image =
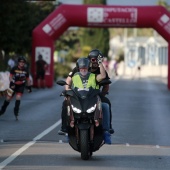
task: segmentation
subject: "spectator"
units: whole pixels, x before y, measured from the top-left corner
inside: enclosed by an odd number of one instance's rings
[[[132,78],[132,79],[136,79],[135,78],[137,75],[139,80],[141,76],[141,59],[138,59],[135,70],[134,74]]]
[[[115,62],[113,66],[114,71],[114,75],[117,76],[118,76],[118,61],[116,59]]]
[[[15,63],[15,61],[14,56],[10,56],[12,57],[8,60],[8,67],[10,71],[16,64]]]
[[[46,87],[45,74],[47,67],[48,66],[46,61],[43,60],[43,56],[41,54],[38,56],[38,60],[36,62],[36,74],[37,78],[36,76],[37,80],[37,84],[38,88],[42,88],[40,87],[45,88]]]

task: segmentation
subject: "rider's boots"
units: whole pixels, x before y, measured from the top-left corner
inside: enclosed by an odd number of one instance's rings
[[[111,135],[108,131],[104,131],[104,134],[103,135],[105,144],[111,144],[112,143],[111,140]]]
[[[0,115],[3,115],[5,113],[6,109],[10,102],[5,100],[2,106],[0,111]]]
[[[20,103],[20,100],[17,100],[15,101],[14,114],[16,118],[16,120],[18,120],[18,116]]]

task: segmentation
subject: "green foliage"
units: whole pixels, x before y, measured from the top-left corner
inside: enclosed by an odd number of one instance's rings
[[[1,36],[0,43],[0,47],[5,50],[6,54],[10,53],[8,52],[13,52],[21,54],[30,53],[31,51],[31,47],[32,31],[50,12],[54,9],[54,5],[53,7],[52,4],[47,5],[47,2],[31,3],[26,1],[20,0],[14,0],[10,2],[5,0],[1,0],[0,11],[0,26],[1,24],[0,31],[0,38]]]
[[[80,28],[84,30],[84,33],[80,39],[81,41],[81,45],[82,47],[86,46],[90,46],[92,50],[93,49],[98,49],[106,56],[107,56],[109,49],[109,41],[110,37],[109,30],[105,28]]]
[[[90,50],[91,52],[92,48],[89,46],[83,46],[82,49],[82,56],[88,56]]]
[[[72,70],[71,67],[67,66],[69,65],[59,63],[55,63],[54,66],[54,71],[55,69],[54,75],[55,73],[55,79],[59,78],[57,77],[62,77],[66,78],[71,70]]]
[[[105,5],[106,4],[106,0],[84,0],[84,4],[104,4]]]
[[[51,13],[54,9],[55,8],[51,2],[33,2],[35,3],[24,1],[26,0],[1,0],[0,7],[0,38],[0,49],[3,49],[5,52],[5,59],[1,60],[0,69],[1,70],[5,71],[7,67],[7,61],[11,52],[20,55],[30,56],[31,52],[32,44],[32,33],[33,29]],[[30,58],[27,59],[30,60]]]
[[[160,5],[164,7],[169,11],[170,11],[170,7],[166,1],[164,0],[158,0],[157,5]]]
[[[6,71],[7,69],[7,58],[5,58],[2,51],[1,50],[0,48],[0,73],[2,71]]]
[[[75,44],[77,44],[79,41],[79,37],[77,35],[77,30],[73,30],[69,29],[71,30],[66,31],[63,35],[62,34],[56,42],[55,47],[56,50],[64,50],[68,51],[70,48],[74,48]]]

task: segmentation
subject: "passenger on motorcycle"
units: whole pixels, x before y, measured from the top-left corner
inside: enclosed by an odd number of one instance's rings
[[[112,117],[111,104],[110,100],[106,97],[106,93],[107,95],[109,90],[109,85],[111,82],[107,72],[106,70],[106,76],[104,85],[103,85],[100,87],[101,91],[100,97],[103,104],[104,103],[108,105],[109,105],[110,121],[110,128],[109,132],[112,134],[114,133],[114,129],[112,127]],[[91,65],[89,71],[95,74],[99,74],[100,72],[99,63],[98,65],[97,59],[99,55],[103,56],[103,54],[97,49],[95,49],[91,51],[88,55],[89,61],[90,59]],[[107,105],[105,108],[106,109],[108,109]]]

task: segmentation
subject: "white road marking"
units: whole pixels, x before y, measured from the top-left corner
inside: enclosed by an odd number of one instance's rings
[[[0,164],[0,170],[1,170],[5,167],[16,158],[23,152],[29,148],[31,146],[35,144],[37,140],[39,140],[50,132],[55,128],[61,124],[61,118],[59,121],[54,124],[44,131],[34,138],[32,139],[34,140],[29,142],[23,146],[10,156],[2,162]]]
[[[126,143],[126,146],[130,146],[129,143]]]

